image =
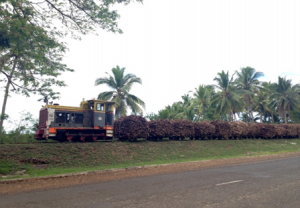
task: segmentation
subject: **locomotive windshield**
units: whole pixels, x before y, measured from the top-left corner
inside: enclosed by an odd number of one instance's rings
[[[112,105],[111,104],[107,104],[107,110],[105,111],[110,112],[111,110]]]
[[[104,104],[102,103],[97,103],[96,106],[96,110],[99,111],[104,111]]]

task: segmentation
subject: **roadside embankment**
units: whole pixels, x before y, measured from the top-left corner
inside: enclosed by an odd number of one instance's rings
[[[133,143],[123,142],[68,143],[48,143],[20,144],[0,144],[0,177],[3,179],[23,177],[32,177],[90,171],[137,166],[153,165],[162,164],[216,159],[242,157],[275,154],[289,152],[300,152],[300,139],[262,140],[232,140],[182,141],[166,141],[156,142],[142,141]]]

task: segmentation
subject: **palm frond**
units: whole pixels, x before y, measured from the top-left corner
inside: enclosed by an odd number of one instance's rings
[[[108,92],[103,92],[98,94],[98,99],[101,100],[111,100],[113,96],[116,92],[114,91],[106,91]]]
[[[120,87],[119,88],[123,87],[124,81],[124,74],[125,68],[120,68],[118,65],[117,67],[112,69],[113,74],[114,76],[114,80],[116,84],[116,87]]]
[[[136,114],[136,113],[140,113],[139,114],[143,112],[143,111],[140,107],[135,101],[136,100],[132,100],[131,97],[127,97],[126,100],[127,105],[131,110],[132,112]]]
[[[127,97],[132,100],[139,105],[140,105],[144,108],[145,108],[145,104],[144,101],[143,101],[139,98],[136,96],[132,94],[127,94]]]
[[[116,84],[112,79],[112,77],[106,78],[108,77],[100,77],[102,78],[97,78],[95,81],[95,86],[97,86],[103,84],[104,84],[111,88],[115,88]]]

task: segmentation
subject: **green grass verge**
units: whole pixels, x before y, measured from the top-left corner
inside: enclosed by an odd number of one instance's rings
[[[196,141],[170,141],[152,142],[144,141],[133,143],[123,142],[69,143],[51,143],[47,144],[43,143],[29,144],[20,145],[14,144],[4,144],[0,145],[0,175],[6,175],[13,174],[18,171],[26,170],[28,177],[42,176],[59,174],[98,170],[136,166],[194,161],[214,159],[240,157],[260,155],[264,155],[300,151],[300,139],[264,140],[218,140]]]
[[[9,144],[20,143],[24,143],[41,142],[36,140],[35,139],[33,134],[5,134],[5,133],[1,135],[0,144]]]

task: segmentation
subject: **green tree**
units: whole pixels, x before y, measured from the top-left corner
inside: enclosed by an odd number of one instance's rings
[[[280,77],[279,75],[278,79],[278,83],[272,86],[274,90],[270,97],[270,105],[279,112],[279,114],[286,124],[289,116],[290,120],[291,118],[291,111],[294,110],[299,109],[300,103],[300,99],[299,95],[300,89],[300,84],[292,85],[292,80],[287,80],[286,77]]]
[[[191,120],[191,121],[195,120],[195,109],[192,103],[192,97],[188,94],[184,94],[182,97],[181,95],[182,101],[179,101],[167,106],[163,109],[158,112],[157,118],[160,119],[184,119]]]
[[[235,84],[238,89],[241,89],[245,91],[245,93],[243,96],[243,98],[245,102],[247,107],[246,111],[247,111],[252,122],[254,121],[253,112],[253,101],[255,94],[258,90],[260,87],[260,83],[257,79],[265,75],[261,72],[255,72],[257,71],[253,68],[248,66],[249,67],[240,68],[240,70],[236,71],[237,79],[235,80]]]
[[[33,118],[33,115],[29,112],[24,111],[20,112],[19,120],[13,120],[15,121],[10,120],[9,122],[12,126],[12,128],[11,132],[17,133],[18,135],[18,136],[22,134],[32,134],[35,132],[37,123],[38,123],[38,119]]]
[[[144,117],[146,118],[150,120],[150,121],[157,120],[159,119],[157,114],[156,114],[152,112],[153,113],[149,113]]]
[[[200,120],[214,120],[214,114],[211,108],[211,99],[215,92],[214,93],[214,89],[212,86],[200,85],[196,89],[195,87],[194,98],[192,101],[193,107],[195,108],[195,112],[196,116],[195,120],[199,121]]]
[[[30,141],[33,139],[32,135],[35,131],[38,124],[38,119],[33,118],[33,116],[31,113],[24,111],[20,112],[19,113],[19,119],[17,120],[13,120],[9,119],[8,121],[9,127],[8,133],[3,130],[0,142],[8,141],[11,142],[18,142],[19,139],[27,139],[25,140]]]
[[[102,92],[98,95],[98,99],[103,100],[108,100],[116,102],[116,110],[115,114],[117,118],[127,115],[127,108],[129,107],[134,114],[138,113],[142,113],[142,109],[141,107],[145,108],[145,103],[141,99],[134,95],[129,93],[134,83],[142,84],[141,78],[137,77],[133,74],[124,74],[126,68],[121,68],[118,66],[112,69],[113,76],[107,73],[110,77],[104,77],[96,79],[95,84],[96,86],[104,84],[113,89],[112,91]]]
[[[171,117],[171,113],[170,110],[166,107],[167,108],[158,111],[158,113],[157,118],[160,119],[171,119],[172,115]]]
[[[175,111],[174,112],[175,116],[173,116],[177,119],[184,119],[194,121],[195,119],[195,109],[192,102],[193,101],[192,97],[188,94],[184,94],[182,97],[181,95],[182,101],[175,103],[174,108]]]
[[[0,80],[6,83],[4,87],[4,96],[1,115],[5,115],[6,107],[10,89],[11,87],[13,92],[28,96],[32,93],[41,95],[46,92],[53,94],[51,86],[66,86],[64,82],[56,79],[63,71],[74,71],[61,63],[62,57],[66,49],[65,45],[58,41],[45,30],[28,22],[26,18],[20,17],[20,13],[25,16],[28,15],[32,15],[30,9],[23,14],[22,11],[13,10],[11,14],[9,10],[1,10],[5,20],[9,26],[9,31],[12,35],[9,38],[9,47],[3,47],[0,53],[1,66],[0,73],[2,76]],[[0,119],[0,136],[3,125],[4,119]],[[52,99],[56,98],[54,95]]]
[[[291,113],[292,121],[298,123],[300,123],[300,110],[299,109],[297,110],[292,110]]]
[[[79,38],[79,34],[85,34],[93,32],[98,28],[108,31],[122,33],[122,30],[118,27],[117,20],[121,17],[116,10],[112,10],[112,6],[116,4],[125,3],[125,6],[131,2],[142,2],[142,0],[87,0],[83,1],[71,0],[66,1],[62,0],[48,0],[37,2],[38,1],[22,0],[1,0],[1,10],[17,11],[21,15],[31,24],[46,29],[53,34],[60,35],[64,35],[70,32],[74,37]],[[1,38],[6,46],[10,39],[10,35],[3,33]],[[33,15],[26,15],[28,11]]]
[[[188,94],[185,94],[182,96],[181,97],[183,101],[184,102],[180,101],[180,102],[182,105],[182,107],[186,107],[185,108],[190,106],[191,104],[192,97]]]
[[[166,106],[165,108],[159,111],[158,112],[158,119],[176,119],[178,118],[178,114],[183,112],[182,107],[182,102],[176,102],[171,105]]]
[[[233,116],[234,118],[236,112],[241,112],[245,104],[243,100],[241,98],[241,94],[245,93],[244,90],[238,90],[233,84],[233,77],[230,78],[228,72],[226,74],[222,69],[222,72],[217,74],[217,77],[213,78],[215,79],[213,80],[217,82],[217,85],[212,85],[218,90],[216,93],[212,98],[212,102],[211,105],[215,107],[216,114],[220,115],[220,116],[224,115],[229,114],[230,118],[230,120],[233,120]],[[235,120],[237,120],[236,117]]]
[[[272,105],[271,102],[270,97],[274,92],[276,87],[276,83],[271,83],[270,81],[268,82],[262,82],[262,84],[260,90],[255,98],[254,102],[255,104],[254,109],[260,113],[261,114],[263,114],[259,116],[263,116],[263,120],[268,122],[269,123],[278,123],[280,119],[279,114],[277,111],[276,106]],[[256,106],[259,105],[261,106]]]
[[[195,121],[195,109],[191,106],[187,108],[183,108],[183,111],[177,114],[176,118],[179,119],[184,119],[192,121]]]
[[[273,117],[272,115],[272,111],[269,107],[269,97],[267,93],[265,93],[261,90],[256,93],[256,95],[253,100],[254,108],[253,106],[253,111],[258,112],[259,114],[260,122],[263,123],[263,118],[265,121],[267,117]]]

